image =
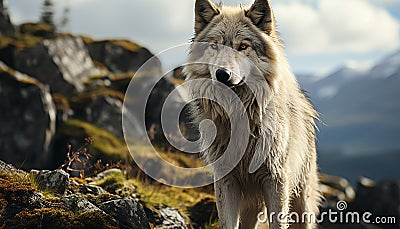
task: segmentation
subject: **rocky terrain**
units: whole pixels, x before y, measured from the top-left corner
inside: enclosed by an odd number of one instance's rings
[[[159,184],[141,172],[131,158],[123,138],[122,125],[122,109],[125,91],[132,80],[145,86],[148,79],[152,77],[151,73],[133,77],[138,68],[153,55],[149,50],[133,42],[125,40],[96,40],[89,37],[60,33],[52,26],[38,23],[27,23],[16,26],[12,24],[8,14],[0,0],[0,176],[0,228],[217,228],[215,201],[212,186],[194,189],[180,189]],[[326,199],[321,210],[335,209],[337,200],[346,200],[349,204],[349,210],[363,211],[368,210],[377,215],[392,215],[400,219],[400,182],[388,181],[375,182],[364,178],[360,180],[355,188],[345,179],[321,174],[321,188]],[[172,76],[163,78],[155,87],[148,102],[146,116],[146,124],[154,142],[163,157],[175,164],[184,167],[202,165],[199,160],[172,150],[161,133],[159,112],[166,97],[184,78],[177,68]],[[322,223],[320,228],[399,228],[398,225],[334,225]],[[157,60],[150,72],[161,72],[161,63]],[[129,103],[141,103],[140,97]],[[147,135],[138,129],[138,136]],[[176,102],[181,102],[180,98],[175,98]]]

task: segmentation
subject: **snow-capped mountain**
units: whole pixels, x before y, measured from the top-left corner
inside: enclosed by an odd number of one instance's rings
[[[334,151],[352,155],[371,154],[390,151],[400,151],[400,50],[381,61],[369,69],[360,69],[348,67],[344,67],[318,80],[310,80],[305,76],[298,77],[303,89],[307,92],[313,103],[321,115],[321,119],[323,123],[319,125],[320,130],[318,143],[320,149],[327,151]]]
[[[399,74],[400,70],[400,50],[399,50],[386,58],[371,69],[370,75],[374,77],[386,78],[391,77],[397,74]]]

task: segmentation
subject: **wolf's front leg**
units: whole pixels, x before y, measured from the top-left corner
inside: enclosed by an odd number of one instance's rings
[[[263,190],[264,198],[267,209],[268,217],[269,219],[270,229],[285,229],[289,227],[289,223],[290,221],[288,217],[289,215],[289,205],[290,201],[289,186],[287,182],[270,180],[265,182],[263,186]]]
[[[218,212],[219,224],[219,229],[237,229],[239,222],[239,204],[241,196],[241,193],[239,184],[235,177],[231,175],[227,175],[227,176],[216,182],[214,186],[215,188],[216,202]]]

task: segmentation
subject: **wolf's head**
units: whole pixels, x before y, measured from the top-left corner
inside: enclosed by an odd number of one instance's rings
[[[189,58],[189,62],[196,63],[208,63],[187,66],[185,72],[190,79],[201,78],[210,78],[218,81],[230,87],[238,87],[244,84],[267,84],[273,89],[276,73],[276,63],[282,50],[281,44],[277,36],[276,27],[274,16],[268,0],[255,0],[252,6],[246,8],[242,7],[231,7],[215,4],[207,0],[196,0],[195,7],[195,35]]]

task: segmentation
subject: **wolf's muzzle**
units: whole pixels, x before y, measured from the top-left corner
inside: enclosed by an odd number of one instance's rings
[[[231,78],[232,74],[230,71],[224,68],[221,68],[216,71],[216,77],[218,81],[228,86],[232,86]]]

